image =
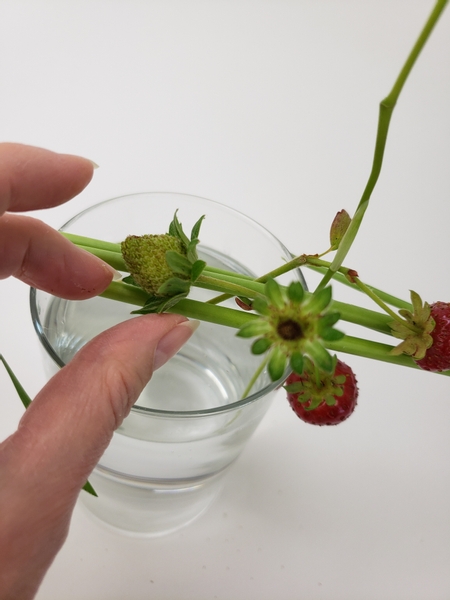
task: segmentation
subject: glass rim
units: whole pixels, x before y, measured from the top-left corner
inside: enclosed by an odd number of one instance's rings
[[[149,408],[134,404],[130,411],[148,416],[154,416],[162,418],[192,418],[230,412],[253,403],[260,398],[269,394],[278,388],[290,373],[289,367],[281,378],[275,382],[271,382],[258,391],[232,403],[206,409],[179,411],[173,411]],[[291,254],[281,241],[265,227],[244,213],[219,202],[195,195],[178,192],[136,192],[138,193],[126,194],[104,200],[84,209],[73,216],[60,227],[58,231],[62,231],[85,214],[103,205],[127,198],[151,195],[178,195],[191,198],[216,205],[229,212],[240,216],[262,231],[276,242],[287,256],[291,256]],[[46,336],[37,307],[37,292],[42,292],[31,286],[29,299],[32,322],[39,340],[48,355],[60,369],[67,365],[57,354]],[[293,270],[301,281],[303,286],[307,289],[306,283],[299,267]],[[50,296],[50,292],[41,291]]]

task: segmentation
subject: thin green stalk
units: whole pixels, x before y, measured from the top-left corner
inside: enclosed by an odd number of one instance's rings
[[[251,389],[266,366],[270,357],[269,353],[260,364],[253,375],[245,389],[241,397],[241,399],[243,399],[247,397],[250,393]]]
[[[277,268],[253,280],[254,281],[260,283],[264,283],[270,278],[275,278],[300,266],[304,265],[306,261],[304,255],[296,257]],[[233,296],[230,294],[223,294],[213,298],[207,301],[213,304],[217,304],[224,301],[228,299]],[[253,278],[243,275],[240,276],[251,279]]]
[[[385,302],[390,305],[400,309],[412,310],[412,304],[404,300],[387,293],[371,285],[364,284],[369,288],[380,298]],[[333,279],[358,291],[361,292],[359,288],[340,272],[336,272]],[[310,264],[305,264],[308,268],[322,274],[327,271],[327,267],[321,267]]]
[[[265,293],[263,284],[247,279],[242,279],[238,274],[224,275],[216,273],[216,277],[211,277],[208,275],[202,275],[195,281],[194,285],[200,287],[205,287],[212,290],[224,292],[229,292],[231,296],[244,296],[254,298]]]
[[[397,78],[391,91],[381,102],[379,108],[379,116],[374,154],[371,172],[354,216],[341,242],[331,265],[325,274],[317,289],[321,289],[326,286],[342,264],[350,249],[357,234],[366,211],[373,191],[378,180],[381,170],[390,122],[397,101],[405,83],[419,55],[426,43],[433,29],[449,0],[438,0]]]
[[[335,342],[326,342],[325,345],[329,350],[336,352],[341,352],[349,354],[402,366],[421,369],[412,358],[403,354],[398,356],[390,354],[393,346],[350,336],[346,336],[340,340]],[[450,371],[441,372],[442,375],[450,376]]]
[[[388,306],[383,301],[380,297],[375,294],[371,288],[363,283],[357,276],[354,280],[355,285],[359,287],[359,289],[375,302],[378,306],[394,319],[400,322],[404,323],[404,320]]]

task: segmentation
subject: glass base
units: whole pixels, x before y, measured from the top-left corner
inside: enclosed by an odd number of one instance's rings
[[[207,478],[199,478],[176,483],[160,480],[138,482],[135,478],[131,479],[97,466],[89,479],[99,497],[93,496],[83,491],[80,496],[80,501],[84,508],[99,521],[118,532],[125,533],[134,537],[154,537],[166,535],[190,524],[204,514],[221,492],[224,480],[221,473]]]

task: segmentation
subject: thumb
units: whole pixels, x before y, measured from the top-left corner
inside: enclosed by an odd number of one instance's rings
[[[71,361],[40,392],[24,415],[13,440],[16,452],[21,455],[21,470],[30,469],[30,476],[38,470],[40,480],[44,476],[47,487],[51,481],[55,489],[65,489],[71,484],[75,491],[81,487],[107,446],[115,429],[120,425],[152,376],[153,370],[163,365],[191,335],[196,325],[180,315],[147,315],[124,322],[100,334],[80,350]],[[71,474],[71,482],[67,482],[67,473]]]
[[[155,369],[170,358],[191,335],[197,323],[192,323],[177,314],[139,316],[122,323],[96,337],[78,352],[69,364],[60,371],[40,392],[24,415],[16,432],[0,445],[0,562],[3,566],[0,575],[0,598],[31,598],[67,534],[71,513],[80,490],[111,439],[114,431],[126,416]]]

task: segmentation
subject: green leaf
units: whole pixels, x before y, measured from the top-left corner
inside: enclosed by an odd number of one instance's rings
[[[197,250],[196,248],[199,241],[198,239],[192,239],[189,243],[187,247],[187,256],[188,260],[192,263],[196,261],[198,258]]]
[[[293,371],[299,375],[302,375],[304,367],[303,353],[299,352],[295,352],[291,355],[290,360],[290,365]]]
[[[203,215],[194,225],[191,232],[191,240],[196,239],[198,240],[201,226],[203,221],[205,217],[205,215]]]
[[[319,314],[330,304],[332,296],[332,290],[331,285],[315,293],[309,298],[305,304],[305,308],[314,313]]]
[[[263,319],[255,319],[257,320],[252,320],[245,323],[241,327],[236,334],[239,338],[240,337],[248,338],[256,336],[263,335],[270,332],[271,328],[269,324]]]
[[[333,369],[333,359],[331,355],[324,347],[320,342],[314,341],[306,344],[306,350],[310,356],[316,366],[323,371],[327,373],[332,373]]]
[[[188,258],[177,252],[172,250],[168,250],[165,254],[165,258],[168,265],[171,270],[176,274],[182,275],[188,278],[192,277],[191,276],[192,270],[192,265]]]
[[[173,277],[164,282],[160,287],[157,292],[160,296],[174,296],[182,293],[187,294],[190,289],[190,281],[185,280],[177,277]]]
[[[287,291],[289,299],[295,303],[300,303],[303,301],[304,295],[304,289],[300,282],[292,282],[289,286]]]
[[[265,287],[265,293],[266,295],[274,306],[280,309],[284,308],[285,302],[282,290],[279,284],[272,278],[267,280]]]
[[[345,336],[345,333],[341,331],[331,328],[329,328],[322,331],[321,330],[320,337],[325,341],[332,342],[340,340]]]
[[[286,391],[288,393],[298,393],[303,391],[305,387],[303,382],[301,381],[297,381],[290,384],[284,385],[283,387]]]
[[[325,329],[331,327],[336,324],[339,320],[340,318],[340,312],[336,312],[332,311],[334,312],[328,312],[326,313],[322,316],[321,317],[319,321],[319,329]]]
[[[195,282],[201,274],[206,266],[206,262],[202,260],[197,260],[192,264],[191,281]]]
[[[141,289],[142,289],[141,287],[134,279],[131,275],[125,276],[127,277],[122,278],[122,282],[128,284],[128,285],[132,285]]]
[[[15,375],[4,357],[0,353],[0,360],[3,364],[14,386],[25,409],[32,403],[31,399],[24,389]]]
[[[169,234],[179,238],[182,242],[187,249],[190,241],[184,232],[182,226],[177,217],[178,208],[175,212],[173,219],[169,226]]]
[[[251,348],[251,352],[256,355],[259,355],[264,353],[268,350],[271,345],[271,341],[266,338],[258,338],[253,344]]]
[[[149,314],[156,313],[160,312],[159,307],[168,299],[160,296],[150,296],[145,302],[144,306],[131,312],[131,314]]]
[[[270,313],[267,300],[264,296],[258,296],[250,302],[254,310],[259,313],[266,316]]]
[[[98,495],[93,487],[88,480],[83,487],[82,489],[92,495],[96,497],[98,497]]]
[[[286,367],[286,356],[282,350],[276,347],[272,352],[271,356],[268,363],[268,370],[270,377],[272,381],[276,381],[283,377]]]

